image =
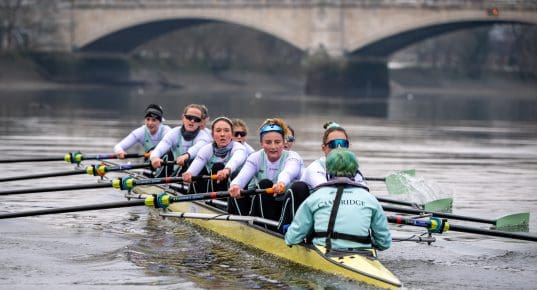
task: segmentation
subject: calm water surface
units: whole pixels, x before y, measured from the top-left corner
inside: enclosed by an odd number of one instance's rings
[[[180,111],[188,103],[205,103],[212,117],[222,115],[245,118],[252,131],[267,117],[284,117],[296,130],[297,144],[293,148],[301,154],[307,164],[320,156],[320,138],[324,121],[333,120],[343,125],[351,135],[351,147],[358,154],[362,171],[369,177],[383,177],[397,170],[416,169],[419,179],[434,189],[432,195],[454,197],[454,213],[493,219],[507,213],[530,211],[530,232],[537,233],[537,122],[537,100],[495,99],[472,96],[464,97],[406,95],[388,100],[342,100],[242,91],[198,96],[181,92],[146,93],[142,90],[119,89],[115,90],[89,89],[85,90],[54,90],[34,92],[4,92],[0,94],[0,159],[42,156],[62,156],[68,152],[108,153],[116,142],[142,123],[143,110],[148,103],[157,102],[165,107],[167,124],[177,125]],[[226,240],[177,220],[163,220],[153,211],[138,207],[4,220],[0,221],[0,289],[232,289],[259,288],[310,289],[363,289],[363,285],[291,264]],[[398,275],[407,289],[533,289],[536,281],[534,274],[537,270],[537,243],[450,232],[443,235],[431,246],[412,243],[397,243],[380,255],[386,266]],[[123,194],[114,188],[0,196],[0,213],[125,200]],[[2,182],[2,190],[93,183],[97,178],[81,175],[26,181]],[[4,176],[11,176],[69,170],[74,166],[59,162],[2,164]],[[392,228],[399,237],[422,233],[417,229]],[[383,183],[371,183],[372,191],[379,195],[387,195]],[[256,134],[250,134],[250,144],[256,145]]]

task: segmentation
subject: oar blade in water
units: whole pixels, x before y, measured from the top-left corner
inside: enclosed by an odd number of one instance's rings
[[[425,211],[442,212],[450,213],[452,212],[453,198],[449,197],[447,198],[439,199],[428,202],[424,204],[423,208]]]
[[[406,176],[415,176],[416,172],[414,168],[410,170],[406,170],[397,172],[386,177],[385,181],[387,189],[390,194],[396,194],[394,195],[409,193],[411,188],[410,187]]]
[[[529,213],[518,213],[514,214],[510,214],[502,217],[496,220],[496,223],[494,229],[503,231],[516,232],[529,232]]]

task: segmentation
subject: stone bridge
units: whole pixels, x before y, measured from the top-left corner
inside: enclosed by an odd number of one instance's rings
[[[490,1],[468,0],[69,0],[65,0],[59,8],[59,35],[53,42],[56,50],[68,51],[129,53],[145,42],[170,31],[208,22],[230,23],[265,33],[284,41],[310,55],[322,47],[333,59],[352,60],[353,64],[334,76],[323,76],[315,73],[307,77],[306,92],[324,94],[323,90],[332,91],[334,87],[342,89],[334,93],[351,95],[364,94],[364,88],[381,87],[380,96],[389,92],[386,60],[389,55],[410,44],[443,33],[455,30],[499,23],[514,23],[537,24],[537,2],[533,0],[502,0]]]
[[[414,42],[445,32],[460,29],[503,22],[528,23],[537,23],[537,2],[531,1],[406,0],[332,0],[328,1],[284,0],[145,0],[86,0],[84,1],[72,1],[61,10],[65,18],[63,36],[64,50],[70,50],[130,52],[141,44],[169,31],[206,22],[217,22],[231,23],[266,33],[283,40],[303,51],[312,52],[322,46],[331,56],[339,56],[351,54],[386,56]]]

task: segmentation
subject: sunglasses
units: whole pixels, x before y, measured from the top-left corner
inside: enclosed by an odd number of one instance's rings
[[[287,142],[294,142],[295,141],[295,137],[293,136],[287,136]]]
[[[246,132],[242,131],[235,131],[234,134],[235,137],[244,137],[248,134]]]
[[[349,141],[345,139],[335,139],[323,144],[327,146],[331,149],[335,149],[339,147],[344,148],[348,148],[349,146]]]
[[[198,123],[202,121],[202,119],[200,117],[192,115],[184,115],[184,117],[188,120],[192,122]]]

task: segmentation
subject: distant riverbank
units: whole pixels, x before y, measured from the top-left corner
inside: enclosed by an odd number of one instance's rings
[[[215,72],[195,70],[181,70],[137,67],[129,71],[128,77],[114,81],[82,81],[54,80],[51,74],[27,57],[7,57],[0,57],[0,90],[33,90],[111,86],[129,86],[160,90],[171,89],[179,89],[189,92],[216,92],[242,90],[250,90],[254,92],[287,92],[302,94],[305,82],[304,77],[296,73],[273,73],[253,71],[225,71]],[[436,70],[414,69],[398,69],[390,71],[391,95],[412,97],[413,94],[446,94],[454,97],[461,96],[489,96],[500,97],[506,95],[512,97],[537,99],[537,82],[528,80],[521,80],[507,74],[499,75],[490,75],[477,80],[458,77]]]

